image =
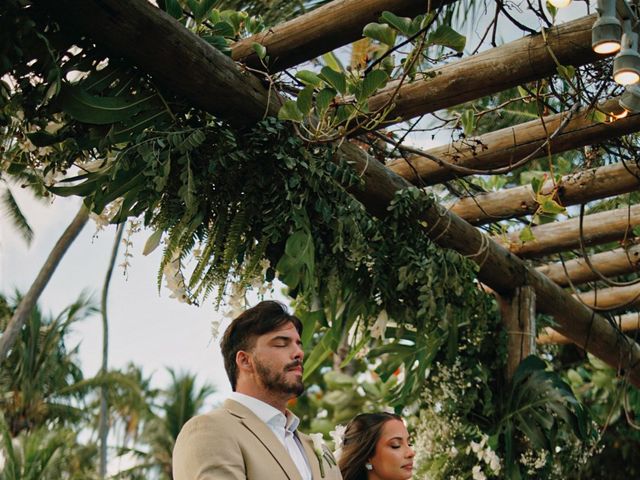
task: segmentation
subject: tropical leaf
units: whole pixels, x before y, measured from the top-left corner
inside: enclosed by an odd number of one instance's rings
[[[285,121],[301,122],[303,119],[303,113],[299,109],[295,100],[287,100],[280,109],[278,113],[278,119]]]
[[[559,425],[565,423],[579,440],[586,441],[588,434],[588,412],[577,399],[570,388],[557,373],[546,370],[547,366],[540,358],[532,355],[522,361],[514,374],[499,425],[498,433],[503,436],[505,444],[505,464],[510,478],[519,475],[515,439],[518,432],[529,442],[532,448],[546,450],[552,457]]]
[[[443,24],[438,27],[434,32],[429,35],[428,40],[428,44],[433,45],[439,45],[447,47],[461,53],[463,51],[466,44],[466,37],[460,34],[447,25]]]
[[[64,83],[57,100],[60,107],[73,118],[81,122],[96,125],[106,125],[128,120],[133,117],[143,109],[146,103],[155,98],[155,93],[139,99],[134,99],[123,96],[99,96],[91,94],[81,87]]]
[[[386,11],[382,13],[380,19],[383,21],[392,26],[401,33],[407,36],[411,36],[411,26],[412,22],[411,18],[407,17],[399,17],[391,12]]]
[[[6,187],[1,197],[0,201],[4,212],[10,219],[15,229],[20,233],[27,244],[30,244],[33,238],[33,231],[22,211],[16,201],[9,187]]]
[[[390,47],[393,47],[395,43],[397,32],[393,29],[387,24],[373,23],[369,23],[364,27],[363,31],[363,35],[377,41]]]

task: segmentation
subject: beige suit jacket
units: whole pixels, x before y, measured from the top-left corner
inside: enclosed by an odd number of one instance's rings
[[[173,454],[173,480],[301,480],[301,475],[284,446],[266,424],[250,410],[239,403],[228,399],[221,408],[207,414],[194,417],[185,424],[177,439]],[[306,435],[297,432],[312,471],[313,480],[322,480],[320,460],[324,471],[324,480],[341,480],[340,472],[326,446],[322,459],[314,452],[312,440]]]

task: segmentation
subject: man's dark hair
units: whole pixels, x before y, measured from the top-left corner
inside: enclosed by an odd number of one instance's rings
[[[233,320],[226,330],[220,343],[226,371],[233,391],[236,391],[237,375],[236,355],[238,351],[249,351],[254,347],[257,337],[276,330],[290,322],[294,325],[300,336],[302,332],[302,323],[298,318],[288,313],[287,308],[282,304],[276,301],[263,301],[245,311]]]

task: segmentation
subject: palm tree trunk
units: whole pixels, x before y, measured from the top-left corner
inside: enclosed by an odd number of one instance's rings
[[[125,222],[118,225],[109,263],[102,292],[101,301],[101,308],[103,332],[103,345],[101,374],[106,374],[108,369],[108,328],[107,305],[108,291],[121,239],[123,234]],[[104,479],[106,475],[107,453],[107,440],[109,428],[108,421],[108,409],[107,388],[103,385],[100,390],[101,397],[100,402],[99,432],[100,444],[100,456],[99,471],[100,479]]]
[[[67,250],[81,231],[88,220],[89,216],[89,211],[83,204],[77,214],[61,236],[53,248],[31,287],[19,304],[0,339],[0,363],[4,362],[11,348],[15,342],[21,329],[41,294]]]

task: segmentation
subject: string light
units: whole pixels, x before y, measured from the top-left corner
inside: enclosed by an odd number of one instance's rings
[[[595,52],[601,54],[609,54],[617,52],[621,47],[620,41],[622,33],[622,26],[620,21],[616,15],[616,0],[598,0],[596,9],[598,13],[598,17],[592,28],[592,47]]]
[[[640,55],[638,52],[638,34],[633,31],[630,19],[623,22],[622,49],[614,59],[613,70],[613,76],[616,83],[625,86],[637,83],[640,79]]]

